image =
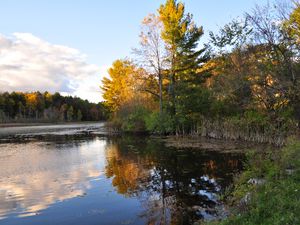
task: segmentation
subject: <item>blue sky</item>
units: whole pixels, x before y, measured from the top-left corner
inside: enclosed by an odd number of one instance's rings
[[[137,47],[140,24],[143,18],[148,14],[152,12],[156,12],[157,8],[165,1],[157,0],[0,0],[0,34],[8,40],[14,40],[15,45],[21,41],[27,46],[28,36],[25,42],[24,36],[20,35],[16,38],[15,33],[22,34],[27,33],[32,35],[30,42],[31,44],[34,36],[49,44],[65,46],[75,49],[86,56],[84,66],[91,64],[95,65],[99,67],[99,74],[90,75],[92,69],[88,67],[88,75],[83,78],[83,83],[91,88],[85,88],[81,85],[73,85],[73,89],[71,88],[65,90],[58,88],[58,91],[75,94],[93,101],[97,101],[101,99],[101,94],[96,90],[100,84],[100,80],[107,67],[111,65],[114,60],[119,58],[123,58],[130,55],[132,47]],[[268,0],[185,0],[186,11],[194,14],[194,18],[196,23],[203,26],[206,34],[210,31],[215,31],[225,23],[238,16],[242,16],[245,11],[250,11],[256,4],[264,4]],[[21,92],[21,86],[14,86],[15,82],[2,78],[2,85],[9,83],[12,90],[20,88]],[[0,88],[1,86],[1,74],[0,72]],[[205,36],[203,41],[207,40],[207,36]],[[65,80],[71,77],[64,77]],[[3,86],[0,91],[4,90]],[[90,91],[95,93],[87,93]]]

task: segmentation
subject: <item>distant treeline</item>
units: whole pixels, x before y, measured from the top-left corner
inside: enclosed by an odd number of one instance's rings
[[[37,122],[64,121],[93,121],[104,120],[106,117],[106,110],[102,103],[95,104],[77,97],[63,96],[58,93],[52,94],[48,92],[41,93],[37,92],[24,93],[20,92],[13,92],[11,93],[5,92],[0,94],[0,122],[32,122],[39,121]]]

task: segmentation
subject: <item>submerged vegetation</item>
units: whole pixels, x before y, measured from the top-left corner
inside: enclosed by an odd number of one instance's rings
[[[232,21],[220,29],[219,33],[210,33],[210,41],[204,44],[200,42],[205,30],[196,25],[191,14],[185,12],[184,4],[175,0],[167,0],[165,4],[161,5],[156,13],[149,15],[143,20],[139,47],[134,49],[135,59],[115,60],[109,71],[110,78],[104,78],[102,88],[106,105],[111,113],[111,124],[115,129],[124,131],[147,132],[160,134],[193,135],[271,143],[277,145],[283,145],[288,136],[296,132],[300,117],[300,107],[299,84],[300,68],[299,55],[300,51],[299,30],[299,4],[295,3],[287,5],[279,2],[274,5],[258,6],[249,13],[245,13],[244,17]]]
[[[106,109],[102,103],[94,104],[76,97],[67,96],[67,97],[60,95],[59,93],[51,94],[47,92],[42,93],[38,92],[25,93],[19,92],[13,92],[11,93],[5,92],[0,94],[0,122],[41,122],[86,121],[98,121],[106,118]]]

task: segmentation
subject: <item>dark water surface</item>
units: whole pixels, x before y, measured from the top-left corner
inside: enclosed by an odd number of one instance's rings
[[[66,125],[10,128],[0,128],[0,225],[7,225],[53,225],[68,224],[76,225],[143,224],[191,224],[198,219],[206,219],[223,218],[226,214],[226,210],[218,197],[232,181],[233,175],[241,169],[243,155],[236,153],[225,153],[195,149],[177,149],[166,147],[161,139],[138,136],[134,137],[105,137],[105,130],[102,123],[94,124]]]

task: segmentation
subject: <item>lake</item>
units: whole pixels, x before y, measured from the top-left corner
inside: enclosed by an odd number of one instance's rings
[[[82,123],[66,125],[12,127],[0,128],[0,225],[7,225],[53,225],[68,224],[72,225],[149,224],[191,224],[195,221],[203,219],[208,220],[222,218],[226,216],[228,212],[219,197],[232,182],[234,174],[241,170],[243,157],[242,153],[234,153],[192,148],[188,149],[182,148],[166,147],[163,139],[155,137],[137,136],[109,137],[105,130],[104,123]]]

